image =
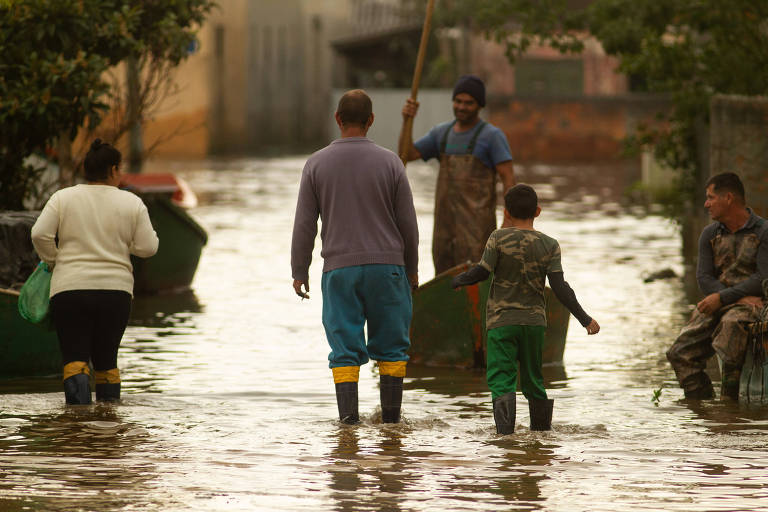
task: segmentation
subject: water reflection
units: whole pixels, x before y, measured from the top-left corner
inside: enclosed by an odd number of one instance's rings
[[[182,327],[195,328],[194,321],[195,314],[204,312],[204,308],[193,289],[178,292],[139,296],[134,297],[129,321],[129,325],[149,327]]]
[[[396,429],[383,429],[376,444],[361,448],[359,428],[342,427],[335,434],[335,443],[328,459],[330,466],[328,470],[331,478],[330,487],[333,491],[331,495],[337,504],[333,509],[339,511],[378,510],[401,511],[401,502],[408,496],[403,493],[409,479],[407,468],[407,455],[404,451],[401,438],[403,434]]]
[[[548,466],[552,465],[555,455],[555,446],[546,445],[537,440],[514,439],[508,435],[498,440],[488,442],[500,448],[501,454],[498,458],[494,474],[499,473],[494,478],[495,485],[491,487],[491,491],[501,496],[511,504],[517,503],[517,507],[511,505],[511,509],[526,510],[539,510],[543,508],[543,502],[547,499],[542,494],[541,483],[548,479]]]
[[[143,501],[144,490],[155,477],[156,465],[149,459],[140,455],[151,443],[150,433],[141,426],[125,419],[119,408],[112,405],[94,405],[90,406],[65,407],[62,413],[31,415],[0,414],[0,463],[4,476],[0,481],[0,493],[7,499],[15,498],[26,501],[31,488],[41,500],[31,510],[103,510],[137,505]]]

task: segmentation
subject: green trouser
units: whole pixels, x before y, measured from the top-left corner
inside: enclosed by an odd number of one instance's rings
[[[542,349],[544,341],[545,326],[511,325],[489,329],[487,335],[487,382],[492,394],[492,400],[509,392],[515,392],[517,387],[518,361],[520,366],[520,381],[523,394],[528,400],[535,399],[542,400],[547,398],[542,375]]]

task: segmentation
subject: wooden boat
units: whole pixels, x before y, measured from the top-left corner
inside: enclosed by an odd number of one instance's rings
[[[62,361],[57,337],[55,332],[46,325],[32,324],[23,319],[18,312],[18,300],[19,292],[11,289],[0,288],[0,378],[7,378],[41,376],[60,374]]]
[[[451,279],[469,268],[469,264],[460,264],[440,274],[413,292],[413,315],[410,333],[411,338],[410,361],[415,364],[472,368],[485,368],[485,309],[491,280],[456,290],[451,289]],[[547,310],[547,325],[543,354],[543,364],[562,364],[570,313],[556,298],[550,288],[545,288]]]
[[[125,174],[121,183],[121,188],[132,191],[141,197],[147,207],[152,224],[160,240],[158,252],[152,257],[146,259],[131,257],[134,270],[134,293],[139,294],[149,294],[165,291],[176,291],[189,289],[198,265],[202,250],[207,242],[207,233],[186,211],[181,205],[187,206],[194,203],[193,195],[183,182],[171,174]]]

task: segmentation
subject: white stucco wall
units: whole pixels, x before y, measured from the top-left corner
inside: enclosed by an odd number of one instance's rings
[[[401,114],[402,107],[410,94],[410,89],[365,89],[373,102],[374,123],[368,135],[373,141],[382,146],[397,152],[398,139],[401,131],[403,122]],[[451,96],[452,89],[425,89],[418,92],[418,100],[420,104],[419,112],[414,121],[413,133],[415,141],[436,124],[453,119]],[[339,132],[332,115],[344,90],[334,89],[331,96],[330,115],[328,120],[329,126],[329,132],[333,139],[337,137]]]

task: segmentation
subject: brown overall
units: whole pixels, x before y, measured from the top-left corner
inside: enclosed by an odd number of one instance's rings
[[[704,315],[695,309],[690,320],[667,353],[667,357],[674,369],[679,382],[687,397],[698,398],[708,398],[714,395],[711,380],[704,371],[707,360],[716,353],[722,361],[722,395],[737,398],[740,372],[744,360],[748,336],[745,325],[758,320],[759,310],[751,306],[735,303],[723,307],[712,315]],[[718,272],[718,280],[727,287],[732,287],[746,279],[757,270],[756,256],[760,241],[756,234],[722,233],[715,236],[711,241],[714,265]]]
[[[480,121],[470,142],[466,154],[457,155],[445,153],[448,135],[453,128],[453,123],[448,129],[442,139],[440,147],[440,168],[436,187],[433,244],[432,249],[435,273],[439,274],[458,264],[479,261],[483,253],[487,239],[496,228],[496,173],[472,154],[478,137],[486,122]]]

